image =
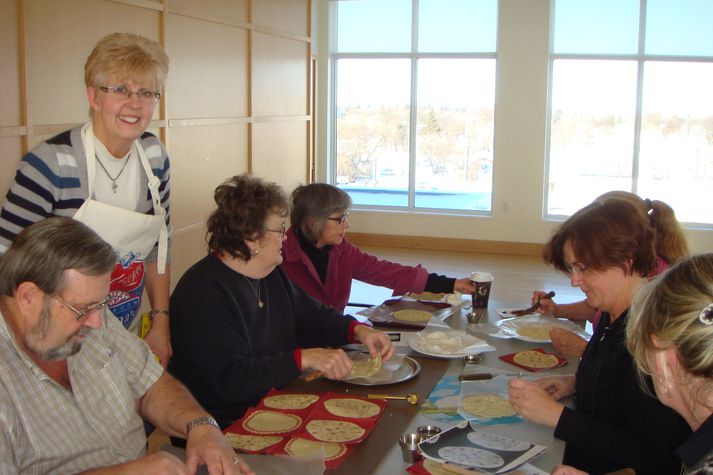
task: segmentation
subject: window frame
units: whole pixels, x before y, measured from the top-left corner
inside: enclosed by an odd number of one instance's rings
[[[645,54],[647,7],[648,0],[640,0],[639,8],[638,37],[637,52],[629,54],[605,54],[587,53],[579,54],[554,52],[555,34],[555,12],[557,0],[550,0],[550,16],[548,66],[545,151],[542,217],[544,221],[560,222],[566,220],[570,215],[549,213],[549,196],[551,144],[552,134],[552,113],[553,77],[554,61],[559,60],[615,60],[636,62],[637,78],[636,83],[632,159],[631,182],[630,192],[638,194],[638,185],[640,166],[640,153],[643,101],[644,71],[647,63],[661,62],[702,63],[713,64],[713,56]],[[680,222],[686,229],[697,230],[713,230],[713,223],[687,222]]]
[[[418,52],[419,0],[412,0],[411,31],[411,46],[409,52],[395,53],[361,53],[349,52],[341,53],[337,51],[338,1],[329,1],[329,25],[328,92],[327,146],[328,150],[327,179],[330,184],[337,186],[337,85],[338,69],[337,64],[340,59],[407,59],[410,63],[410,71],[409,138],[408,142],[409,152],[409,167],[407,188],[407,206],[389,206],[361,204],[354,204],[352,208],[360,210],[416,214],[420,215],[473,216],[492,217],[495,201],[493,197],[495,193],[494,179],[490,194],[491,200],[490,210],[476,210],[416,207],[416,175],[418,111],[418,60],[423,59],[491,59],[495,61],[496,76],[494,84],[497,91],[497,61],[498,39],[496,35],[494,52],[465,53],[461,52],[446,53]],[[494,120],[493,125],[493,175],[495,167],[495,137],[496,133]],[[496,16],[496,32],[499,25],[499,12]],[[493,102],[493,115],[497,104]],[[496,0],[499,9],[499,0]]]

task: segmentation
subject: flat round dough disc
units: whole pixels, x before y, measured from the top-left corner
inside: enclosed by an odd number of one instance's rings
[[[555,355],[543,353],[538,351],[529,350],[516,353],[513,357],[513,361],[518,364],[529,367],[539,369],[548,368],[552,368],[558,365],[559,361]]]
[[[396,320],[410,322],[424,323],[429,321],[432,318],[433,314],[423,310],[405,309],[403,310],[398,310],[394,312],[394,317]]]
[[[298,415],[269,411],[259,410],[252,413],[242,424],[244,429],[250,432],[261,434],[276,434],[288,432],[293,430],[300,426],[302,420]]]
[[[553,326],[541,325],[524,325],[517,328],[518,335],[535,340],[550,340],[549,333]]]
[[[322,448],[324,451],[325,461],[336,459],[343,455],[347,450],[345,445],[340,443],[322,442],[310,440],[302,438],[293,438],[285,445],[285,452],[292,456],[303,457],[308,456]]]
[[[487,418],[506,417],[515,415],[516,413],[507,399],[497,394],[476,394],[462,398],[461,405],[464,411],[470,414],[480,417]]]
[[[316,419],[307,423],[306,428],[309,433],[315,438],[321,441],[332,442],[347,442],[357,440],[365,434],[365,429],[356,424],[347,421],[325,420]]]
[[[353,398],[333,398],[324,402],[324,405],[328,412],[336,416],[354,418],[369,418],[378,415],[380,411],[380,406],[374,403]]]
[[[256,452],[260,451],[276,444],[282,441],[284,437],[278,436],[248,435],[232,433],[225,433],[225,438],[233,448],[241,451]]]
[[[278,395],[269,396],[263,399],[263,404],[267,407],[275,409],[289,409],[298,410],[305,409],[311,405],[319,399],[319,396],[312,394],[280,394]]]

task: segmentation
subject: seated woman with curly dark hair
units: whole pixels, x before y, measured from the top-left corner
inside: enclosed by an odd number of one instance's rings
[[[306,369],[320,371],[329,379],[344,379],[350,374],[352,363],[343,350],[323,348],[342,346],[351,342],[362,342],[374,356],[379,352],[384,360],[392,357],[393,349],[388,336],[319,303],[290,281],[280,267],[288,205],[286,196],[278,185],[244,174],[230,179],[216,189],[214,197],[218,206],[207,221],[209,255],[192,266],[178,282],[170,301],[172,343],[174,351],[169,370],[188,387],[201,404],[225,427],[243,415],[247,408],[256,404],[271,388],[284,386]]]

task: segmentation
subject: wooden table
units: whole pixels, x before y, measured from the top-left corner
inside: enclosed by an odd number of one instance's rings
[[[417,406],[411,406],[401,401],[389,401],[383,417],[367,438],[338,468],[325,471],[330,474],[365,474],[388,475],[404,473],[410,464],[404,462],[398,442],[398,436],[404,433],[415,432],[418,426],[439,424],[420,414]],[[403,395],[413,392],[417,393],[421,401],[425,400],[436,383],[445,375],[459,375],[465,366],[461,359],[440,359],[423,356],[405,347],[398,347],[398,353],[409,355],[421,364],[421,373],[412,380],[392,385],[380,386],[358,386],[322,379],[309,382],[299,379],[287,386],[285,390],[317,392],[330,391],[365,396],[370,393],[379,393]],[[523,439],[548,446],[549,450],[534,460],[532,464],[549,473],[561,460],[564,447],[563,442],[553,438],[553,429],[525,422],[506,426],[488,426],[486,431],[515,438]],[[480,325],[467,325],[466,310],[461,309],[445,321],[454,329],[465,330],[485,340],[498,349],[493,352],[484,353],[480,364],[492,368],[515,372],[519,369],[500,360],[498,356],[518,351],[542,347],[552,352],[551,344],[534,344],[515,339],[500,339],[487,336],[477,330]],[[514,307],[501,302],[491,300],[487,318],[481,320],[480,329],[501,319],[495,309]],[[544,374],[569,374],[575,372],[578,362],[577,358],[571,358],[565,366],[548,371]]]

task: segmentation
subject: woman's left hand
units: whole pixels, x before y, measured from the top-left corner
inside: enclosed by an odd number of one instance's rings
[[[168,318],[161,315],[156,315],[149,331],[145,336],[144,339],[149,346],[152,352],[159,357],[159,361],[165,370],[172,355],[172,348],[170,338],[170,334],[168,322]]]
[[[367,346],[372,357],[374,357],[379,353],[384,361],[391,358],[395,350],[390,339],[389,335],[383,332],[375,330],[369,326],[360,324],[355,327],[354,332],[357,339],[362,343]]]
[[[564,406],[553,398],[542,385],[535,382],[529,382],[518,378],[510,380],[509,385],[509,400],[515,411],[530,421],[555,428],[564,409]]]
[[[475,289],[472,282],[469,278],[465,277],[466,278],[457,279],[454,284],[454,292],[459,292],[465,294],[471,294]]]

